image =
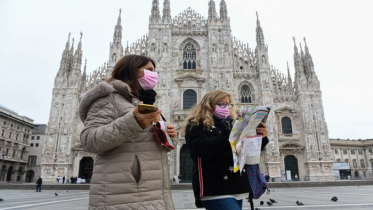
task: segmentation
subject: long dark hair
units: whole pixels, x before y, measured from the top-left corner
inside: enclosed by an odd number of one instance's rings
[[[155,62],[150,58],[145,56],[137,55],[126,55],[119,60],[114,67],[114,68],[111,75],[112,77],[107,81],[109,82],[113,81],[115,79],[120,80],[128,84],[131,88],[132,92],[135,96],[139,96],[139,93],[142,88],[139,82],[138,81],[138,69],[146,65],[150,62],[153,64],[154,68],[156,67]]]

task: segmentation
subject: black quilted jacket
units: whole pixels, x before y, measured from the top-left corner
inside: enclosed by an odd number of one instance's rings
[[[229,138],[231,127],[231,120],[222,120],[214,116],[215,127],[208,131],[204,129],[203,123],[201,121],[199,126],[191,126],[191,124],[187,125],[185,137],[187,145],[191,152],[191,156],[194,162],[193,169],[192,182],[195,199],[195,203],[197,207],[203,207],[200,198],[204,196],[229,195],[234,194],[248,193],[251,191],[247,175],[243,172],[241,176],[239,172],[233,174],[233,162],[231,146],[230,147]],[[268,138],[264,137],[262,144],[262,151],[268,142]]]

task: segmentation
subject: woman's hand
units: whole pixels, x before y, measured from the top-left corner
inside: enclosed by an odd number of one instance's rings
[[[174,126],[168,123],[167,124],[167,132],[171,139],[173,140],[177,137],[177,133]]]
[[[162,115],[160,115],[162,111],[161,110],[157,110],[157,111],[145,114],[141,114],[138,110],[138,106],[136,106],[133,112],[136,120],[139,125],[142,129],[144,129],[152,125],[154,123],[152,122],[157,122],[160,120],[161,116]]]
[[[268,129],[266,123],[261,122],[260,125],[261,123],[262,127],[257,127],[256,129],[257,133],[260,133],[264,136],[262,137],[266,137],[268,134]]]

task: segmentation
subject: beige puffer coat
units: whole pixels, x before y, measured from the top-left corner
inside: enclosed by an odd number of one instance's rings
[[[169,168],[167,156],[168,149],[157,144],[153,131],[151,127],[143,129],[138,125],[133,113],[134,107],[141,101],[131,94],[129,86],[125,83],[116,79],[110,84],[106,82],[102,82],[84,94],[80,103],[79,111],[80,117],[85,126],[81,133],[81,145],[89,152],[98,154],[96,159],[90,186],[89,207],[90,210],[112,210],[133,209],[150,210],[155,209],[159,210],[170,209],[174,209],[170,188],[170,181]]]

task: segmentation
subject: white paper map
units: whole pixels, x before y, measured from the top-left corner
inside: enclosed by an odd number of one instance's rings
[[[243,107],[239,109],[238,113],[238,117],[235,121],[229,139],[231,146],[233,154],[234,168],[234,172],[241,171],[246,163],[251,165],[260,163],[261,144],[262,142],[262,135],[257,135],[256,129],[260,123],[268,114],[270,108],[266,106],[259,106],[257,107],[251,106],[249,107]]]

